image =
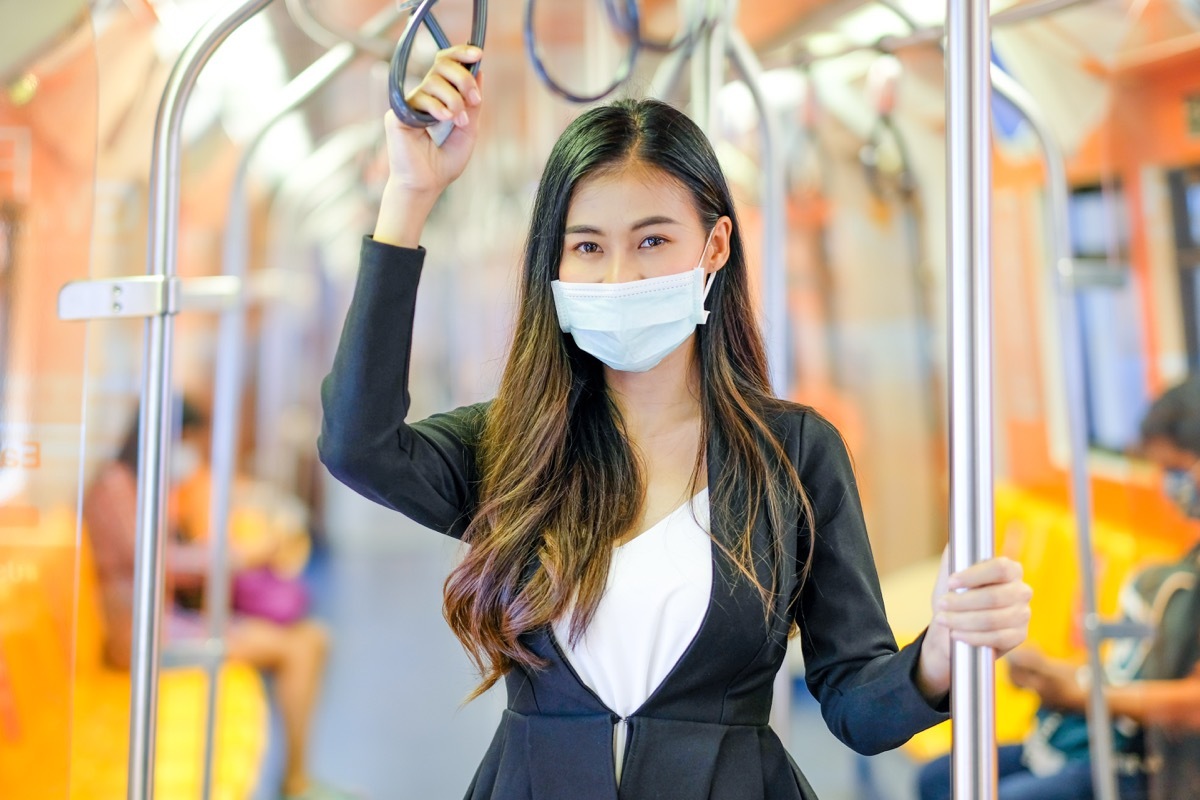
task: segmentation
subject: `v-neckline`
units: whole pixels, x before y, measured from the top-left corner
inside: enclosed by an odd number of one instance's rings
[[[613,546],[614,553],[626,548],[649,534],[664,526],[682,512],[687,509],[692,508],[699,498],[707,494],[709,487],[705,487],[654,523],[633,537]]]
[[[641,714],[653,704],[675,678],[689,659],[703,635],[712,617],[716,600],[718,581],[723,575],[718,562],[718,553],[712,521],[716,516],[709,513],[709,559],[712,578],[708,600],[701,622],[689,643],[664,677],[645,700],[630,714],[623,716],[614,711],[580,676],[556,636],[552,626],[548,626],[546,634],[563,665],[578,687],[592,697],[596,704],[614,719],[624,721]],[[705,455],[705,465],[710,481],[702,492],[708,492],[713,472],[711,446]]]

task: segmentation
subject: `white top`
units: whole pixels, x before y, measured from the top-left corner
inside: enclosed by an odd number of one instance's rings
[[[712,587],[712,562],[707,488],[628,543],[615,547],[606,587],[593,619],[575,647],[569,647],[570,611],[553,624],[554,635],[578,676],[613,711],[623,718],[614,731],[614,755],[616,775],[619,784],[625,741],[625,719],[639,709],[666,678],[696,636],[707,611]]]

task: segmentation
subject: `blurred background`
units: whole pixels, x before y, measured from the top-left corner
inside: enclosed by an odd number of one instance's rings
[[[294,78],[338,42],[324,27],[357,31],[396,0],[278,0],[239,27],[203,71],[183,123],[178,267],[185,278],[227,273],[227,236],[246,257],[247,329],[231,537],[242,561],[300,587],[295,607],[278,613],[292,636],[278,651],[325,665],[312,697],[307,769],[320,779],[376,799],[460,797],[491,736],[504,699],[494,692],[463,706],[476,677],[441,618],[441,584],[461,547],[365,500],[333,481],[316,460],[320,380],[329,368],[355,278],[359,239],[371,230],[386,170],[381,141],[389,56],[407,14],[383,33],[378,53],[363,52],[245,154]],[[56,296],[67,282],[144,274],[155,118],[169,72],[189,38],[224,4],[202,0],[0,0],[0,798],[124,797],[130,676],[114,652],[131,555],[121,551],[129,484],[127,450],[141,391],[143,320],[60,321]],[[741,0],[732,19],[764,68],[759,84],[777,129],[785,196],[786,319],[781,319],[790,397],[815,407],[841,428],[854,454],[875,554],[898,639],[913,639],[926,623],[937,560],[947,538],[945,85],[938,39],[903,40],[943,21],[944,4],[915,0]],[[1115,614],[1121,583],[1144,563],[1179,558],[1197,534],[1161,491],[1159,471],[1138,456],[1139,424],[1152,399],[1200,365],[1200,5],[1193,0],[995,1],[994,63],[1030,94],[1066,157],[1074,263],[1070,285],[1080,304],[1100,608]],[[1081,660],[1079,573],[1067,482],[1066,406],[1041,146],[1020,114],[998,96],[993,102],[997,529],[1001,551],[1023,562],[1036,593],[1032,641],[1047,654]],[[528,208],[549,147],[581,108],[549,92],[530,65],[523,38],[524,3],[493,0],[487,33],[485,132],[467,174],[450,189],[428,227],[411,387],[415,417],[490,397],[506,356]],[[188,312],[177,316],[173,384],[186,403],[172,465],[172,624],[166,650],[201,636],[208,497],[207,444],[217,358],[218,315]],[[289,768],[286,667],[232,661],[223,668],[217,716],[214,797],[275,798]],[[826,733],[797,661],[787,743],[823,798],[913,798],[917,768],[950,747],[944,726],[874,760],[853,756]],[[582,92],[600,90],[618,70],[628,45],[598,0],[542,0],[532,18],[543,60],[559,81]],[[200,797],[205,723],[204,671],[167,652],[159,693],[157,797]],[[754,265],[762,265],[764,223],[762,115],[747,86],[726,69],[708,127],[737,195]],[[1019,742],[1030,731],[1037,697],[1008,685],[1001,667],[1000,739]],[[644,36],[670,39],[686,22],[670,0],[641,0]],[[467,41],[472,15],[467,0],[441,0],[435,11],[453,42]],[[649,93],[663,55],[644,50],[618,96]],[[428,67],[435,47],[423,36],[410,65],[414,76]],[[687,106],[689,70],[672,97]]]

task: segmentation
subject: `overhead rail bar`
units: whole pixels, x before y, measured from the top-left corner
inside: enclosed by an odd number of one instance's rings
[[[367,32],[368,23],[361,31],[341,27],[320,17],[313,8],[313,0],[285,0],[286,7],[294,23],[310,38],[327,48],[332,49],[345,42],[352,44],[357,50],[374,55],[382,59],[389,59],[394,51],[394,45]],[[403,6],[397,8],[395,3],[389,3],[385,10],[376,15],[376,19],[387,11],[395,11],[398,16]]]
[[[950,373],[950,569],[955,573],[994,556],[992,309],[991,195],[990,24],[987,0],[949,0],[947,11],[946,76],[948,207],[948,266]],[[960,800],[995,800],[997,791],[994,650],[953,641],[952,650],[951,710],[954,719],[952,761],[953,796]]]
[[[549,74],[538,47],[534,28],[535,0],[526,0],[523,31],[526,52],[537,75],[550,91],[568,101],[579,104],[587,104],[600,101],[615,91],[629,79],[633,72],[642,44],[640,32],[640,11],[636,0],[625,0],[625,15],[609,13],[610,17],[629,42],[625,57],[612,82],[604,89],[589,95],[579,94],[565,87]],[[605,6],[610,6],[611,0]]]
[[[1101,624],[1097,611],[1094,552],[1092,546],[1092,497],[1087,465],[1088,447],[1084,366],[1084,345],[1079,324],[1078,299],[1071,282],[1073,272],[1068,179],[1062,151],[1035,101],[1020,84],[993,64],[990,77],[996,92],[1010,102],[1028,123],[1039,141],[1046,172],[1048,200],[1047,211],[1059,322],[1059,345],[1065,382],[1070,461],[1071,492],[1075,515],[1077,544],[1081,575],[1083,626],[1091,675],[1088,697],[1087,714],[1092,776],[1096,800],[1118,800],[1110,713],[1104,696],[1105,676],[1100,651],[1101,641],[1111,638],[1141,637],[1143,631]]]
[[[914,29],[913,33],[902,36],[885,36],[875,42],[864,44],[853,44],[828,53],[814,54],[793,46],[789,49],[793,54],[792,59],[793,63],[805,64],[835,59],[860,52],[876,51],[893,52],[912,47],[940,42],[946,35],[946,25],[933,25]],[[1096,0],[1040,0],[1007,8],[992,15],[991,25],[1000,27],[1022,23],[1069,9],[1073,7],[1094,2]],[[895,12],[893,3],[883,4]]]
[[[444,49],[450,46],[449,40],[433,15],[431,10],[438,0],[420,0],[412,14],[393,54],[389,78],[389,98],[392,109],[401,122],[411,127],[432,128],[439,125],[432,134],[440,146],[452,130],[452,123],[443,123],[426,113],[412,108],[405,99],[404,86],[408,63],[416,37],[422,24],[428,29],[440,49]],[[482,49],[485,43],[487,22],[487,0],[474,0],[472,31],[469,44]],[[477,62],[470,67],[471,75],[477,75],[482,62]],[[406,3],[405,8],[410,7],[412,3]]]

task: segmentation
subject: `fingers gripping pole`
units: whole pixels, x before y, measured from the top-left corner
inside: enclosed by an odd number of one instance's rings
[[[422,24],[429,30],[440,50],[452,46],[448,38],[431,12],[437,0],[421,0],[415,9],[393,55],[389,76],[389,100],[392,108],[400,122],[411,127],[434,128],[432,134],[439,145],[447,138],[452,130],[452,123],[440,121],[427,113],[412,108],[407,102],[404,91],[405,76],[415,40]],[[482,49],[485,43],[487,22],[487,0],[474,0],[472,31],[469,44]],[[482,62],[476,62],[470,66],[471,75],[477,75]]]
[[[994,555],[992,415],[991,281],[990,200],[991,178],[990,118],[990,24],[987,0],[948,0],[946,65],[948,136],[948,227],[951,467],[951,569],[957,572]],[[995,701],[994,655],[991,649],[952,643],[953,787],[957,800],[996,800]]]

